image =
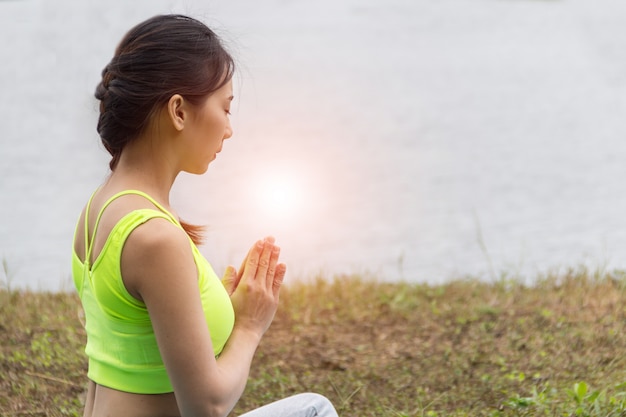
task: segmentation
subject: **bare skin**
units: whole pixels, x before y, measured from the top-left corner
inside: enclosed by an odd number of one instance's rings
[[[219,359],[215,358],[201,303],[197,280],[198,274],[187,235],[167,220],[155,218],[136,228],[125,243],[121,259],[122,281],[131,295],[145,303],[149,312],[161,354],[174,389],[172,394],[142,395],[118,391],[89,381],[84,417],[124,416],[131,417],[210,416],[226,416],[243,392],[254,352],[273,318],[278,304],[279,292],[286,270],[285,265],[278,262],[280,249],[270,236],[252,245],[240,268],[228,267],[222,281],[231,297],[236,317],[234,329]],[[179,172],[203,173],[221,149],[223,141],[232,135],[228,114],[232,97],[232,85],[228,83],[209,97],[203,106],[195,108],[178,95],[172,96],[163,110],[156,114],[145,134],[126,146],[115,169],[94,197],[88,217],[89,237],[93,231],[96,216],[107,199],[118,192],[129,189],[143,190],[175,215],[169,204],[169,192]],[[93,244],[92,262],[98,257],[112,228],[125,215],[134,210],[154,207],[148,200],[136,195],[125,195],[113,201],[104,211]],[[73,248],[81,261],[86,257],[82,214]]]

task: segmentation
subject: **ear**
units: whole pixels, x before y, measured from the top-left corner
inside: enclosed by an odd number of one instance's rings
[[[188,119],[187,104],[183,97],[179,94],[175,94],[168,100],[167,107],[167,113],[173,127],[178,131],[182,131],[184,127],[185,121]]]

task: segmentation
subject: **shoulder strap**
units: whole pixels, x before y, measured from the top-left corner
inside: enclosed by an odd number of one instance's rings
[[[84,242],[85,248],[84,255],[85,253],[84,264],[88,267],[85,269],[89,269],[91,250],[91,245],[89,240],[88,225],[88,220],[91,204],[93,199],[99,188],[92,193],[89,199],[85,210],[84,221]],[[95,237],[95,229],[93,234]]]
[[[126,190],[115,194],[106,201],[100,210],[96,218],[96,219],[90,240],[87,240],[88,236],[88,215],[91,203],[95,193],[91,197],[87,205],[85,217],[85,243],[86,247],[84,263],[89,267],[91,260],[91,256],[96,233],[100,221],[104,211],[114,200],[124,195],[132,194],[141,196],[147,199],[177,225],[180,227],[179,221],[167,210],[149,195],[143,192],[136,190]]]

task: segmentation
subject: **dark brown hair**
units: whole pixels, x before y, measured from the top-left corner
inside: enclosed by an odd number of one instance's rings
[[[116,48],[114,56],[102,72],[102,79],[95,90],[95,96],[100,102],[100,112],[97,127],[102,143],[112,157],[109,166],[114,169],[125,146],[142,134],[154,113],[161,109],[174,94],[179,94],[194,105],[199,105],[213,92],[225,85],[233,76],[234,62],[215,33],[200,21],[183,15],[158,15],[138,24],[127,33]],[[195,243],[200,243],[202,227],[180,222]]]
[[[138,24],[126,34],[118,46],[112,59],[102,72],[102,79],[95,90],[95,96],[100,102],[100,112],[97,129],[104,146],[111,155],[110,168],[114,169],[124,146],[140,135],[146,127],[153,113],[160,109],[174,94],[179,94],[193,104],[201,104],[208,95],[220,88],[231,79],[234,71],[234,60],[224,48],[216,34],[200,21],[183,15],[159,15]]]

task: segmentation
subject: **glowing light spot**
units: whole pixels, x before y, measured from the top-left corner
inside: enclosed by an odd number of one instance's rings
[[[295,215],[300,207],[302,194],[299,189],[296,181],[292,178],[287,177],[285,172],[285,176],[273,175],[261,179],[257,186],[257,200],[260,207],[267,215],[278,218]]]

